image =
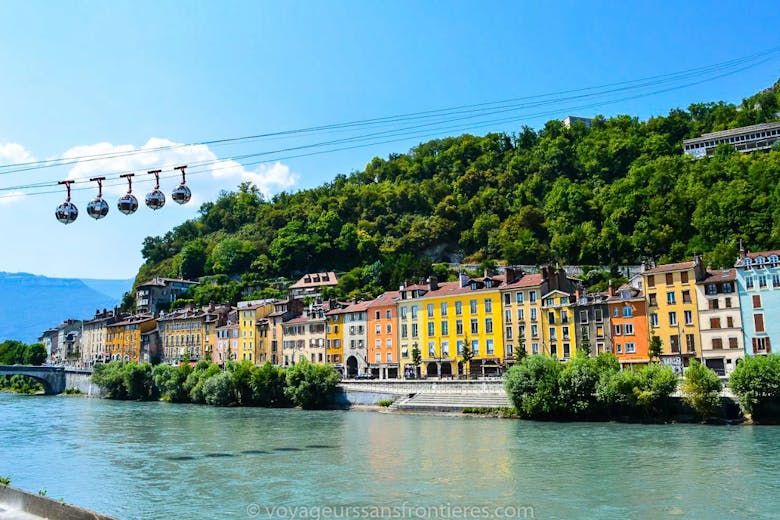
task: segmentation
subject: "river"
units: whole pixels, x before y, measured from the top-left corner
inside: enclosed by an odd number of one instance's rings
[[[634,425],[603,423],[539,423],[511,420],[333,411],[316,412],[122,402],[85,398],[0,395],[0,476],[12,476],[12,485],[129,520],[145,519],[320,518],[332,517],[453,518],[491,517],[536,518],[653,519],[663,517],[712,519],[731,518],[776,518],[780,507],[780,427],[673,425]]]

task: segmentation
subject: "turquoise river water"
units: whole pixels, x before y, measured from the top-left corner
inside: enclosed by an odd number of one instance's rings
[[[672,425],[665,426],[600,423],[539,423],[511,420],[333,411],[314,412],[122,402],[70,397],[30,397],[0,394],[0,476],[11,476],[13,485],[125,519],[356,518],[563,518],[626,519],[687,518],[780,518],[780,427]]]

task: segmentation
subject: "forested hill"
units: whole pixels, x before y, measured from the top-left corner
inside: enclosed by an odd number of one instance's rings
[[[320,187],[276,195],[268,202],[250,185],[201,206],[201,217],[184,223],[161,237],[147,237],[143,247],[144,263],[137,279],[156,275],[194,277],[220,273],[233,278],[249,272],[254,281],[321,270],[352,271],[378,286],[390,284],[398,269],[426,256],[434,262],[465,258],[475,262],[489,259],[524,264],[537,264],[549,261],[583,265],[636,263],[649,256],[661,261],[681,260],[696,252],[708,253],[710,264],[732,263],[740,237],[753,250],[780,246],[780,149],[743,155],[721,146],[714,157],[696,161],[682,155],[681,140],[709,132],[780,119],[780,80],[772,88],[746,99],[738,106],[721,102],[696,104],[644,121],[625,115],[609,118],[595,117],[591,129],[578,122],[568,128],[558,121],[549,121],[539,132],[523,126],[516,134],[491,133],[484,136],[463,135],[423,143],[408,152],[371,160],[362,172],[339,176]]]

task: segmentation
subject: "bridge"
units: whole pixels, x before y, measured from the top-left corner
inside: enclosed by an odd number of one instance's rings
[[[66,388],[66,376],[64,367],[38,366],[12,365],[14,366],[4,365],[0,365],[0,376],[6,376],[21,375],[30,377],[40,382],[44,389],[45,394],[52,395],[62,393]]]

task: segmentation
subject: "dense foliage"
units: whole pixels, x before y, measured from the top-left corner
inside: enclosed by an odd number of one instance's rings
[[[287,370],[268,363],[259,367],[247,361],[228,364],[225,368],[201,359],[195,366],[185,363],[175,367],[165,364],[153,367],[147,363],[141,364],[117,361],[96,365],[92,377],[93,382],[104,389],[108,398],[124,400],[155,400],[159,398],[169,402],[206,404],[221,406],[236,405],[245,406],[286,407],[295,405],[310,409],[328,407],[333,398],[339,378],[333,367],[302,362]]]
[[[722,389],[722,384],[716,373],[702,364],[697,359],[692,359],[688,368],[686,369],[682,387],[682,393],[684,401],[691,407],[702,420],[707,420],[715,415],[721,406],[720,393]]]
[[[534,355],[525,357],[508,371],[505,378],[506,391],[521,417],[546,420],[553,419],[588,420],[612,418],[617,419],[664,420],[669,417],[670,396],[677,388],[678,379],[671,369],[657,364],[652,364],[636,370],[620,371],[617,359],[611,354],[602,354],[595,358],[589,357],[583,353],[578,355],[565,365],[550,357]]]
[[[12,376],[0,376],[0,390],[24,394],[32,394],[39,393],[44,391],[42,384],[38,381],[30,377],[19,375],[14,375]]]
[[[770,422],[775,423],[780,421],[780,355],[774,354],[767,356],[748,356],[738,364],[732,373],[729,380],[729,386],[738,399],[744,412],[750,415],[755,422]]]
[[[14,340],[8,340],[0,343],[0,365],[12,365],[16,364],[33,365],[41,365],[46,361],[47,353],[45,346],[41,343],[27,344]]]
[[[590,128],[579,122],[569,128],[553,120],[537,131],[524,127],[515,134],[491,133],[484,136],[464,135],[425,142],[406,153],[371,159],[363,171],[341,176],[319,187],[277,195],[268,201],[249,183],[202,206],[198,218],[184,223],[164,235],[145,238],[142,253],[145,260],[137,280],[155,275],[192,277],[213,276],[216,284],[200,287],[192,297],[197,301],[233,301],[240,294],[272,294],[275,279],[318,270],[339,270],[347,274],[340,289],[345,293],[395,288],[401,280],[431,274],[430,262],[492,259],[530,265],[550,261],[586,265],[619,265],[653,257],[662,261],[679,260],[704,251],[711,266],[731,264],[740,238],[754,250],[780,246],[780,152],[741,154],[723,146],[713,157],[696,161],[682,154],[681,140],[704,133],[777,119],[780,81],[774,88],[746,100],[739,106],[719,102],[696,104],[644,121],[626,115],[594,118]]]

